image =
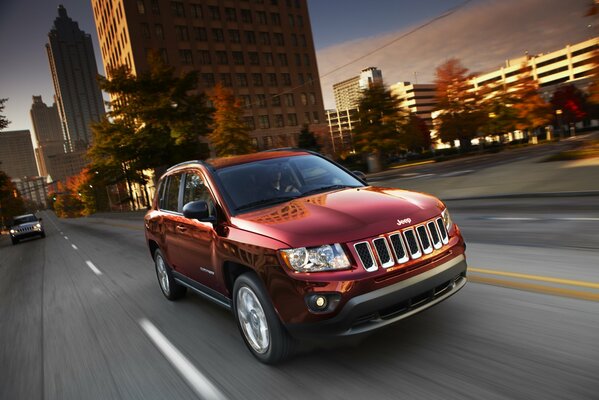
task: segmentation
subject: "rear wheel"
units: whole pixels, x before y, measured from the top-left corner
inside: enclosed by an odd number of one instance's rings
[[[233,305],[237,323],[246,344],[251,353],[260,361],[267,364],[273,364],[283,360],[291,355],[294,342],[280,321],[270,301],[262,283],[254,273],[245,273],[235,280],[233,295]]]
[[[176,300],[184,296],[187,288],[179,284],[174,280],[171,268],[167,264],[161,251],[157,249],[154,254],[155,267],[159,285],[165,297],[170,300]]]

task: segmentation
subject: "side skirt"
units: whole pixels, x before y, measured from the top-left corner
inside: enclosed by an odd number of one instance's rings
[[[232,310],[232,302],[229,298],[206,286],[201,284],[196,281],[185,276],[175,271],[172,271],[175,281],[180,284],[187,287],[203,297],[221,306],[228,310]]]

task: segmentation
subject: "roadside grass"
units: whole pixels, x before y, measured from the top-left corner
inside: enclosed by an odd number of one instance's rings
[[[554,154],[545,159],[544,162],[561,161],[567,161],[583,159],[597,157],[599,157],[599,140],[593,140],[586,142],[579,147],[575,149],[565,151]]]

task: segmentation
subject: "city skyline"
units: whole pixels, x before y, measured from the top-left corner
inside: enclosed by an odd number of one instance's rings
[[[363,4],[354,1],[344,2],[341,8],[337,2],[309,2],[309,7],[325,104],[325,108],[334,107],[332,84],[355,75],[363,68],[374,65],[382,70],[388,85],[401,81],[431,82],[435,67],[451,56],[459,57],[471,71],[483,72],[498,67],[506,59],[520,57],[526,50],[533,54],[550,51],[592,37],[591,21],[583,17],[587,0],[576,0],[566,3],[558,1],[531,0],[502,2],[479,0],[470,2],[450,1],[440,5],[426,0],[417,7],[406,6],[407,2],[378,1],[369,8],[371,19],[364,21]],[[0,5],[1,49],[6,56],[0,66],[0,98],[9,97],[4,113],[12,123],[7,130],[32,129],[28,113],[31,96],[38,95],[50,100],[54,95],[48,64],[43,50],[58,4],[30,0],[21,2],[10,1]],[[104,74],[98,50],[98,44],[90,3],[67,0],[62,2],[73,19],[78,21],[82,30],[91,33],[100,75]],[[404,34],[459,5],[464,5],[454,13],[427,26],[415,33],[402,38]],[[5,33],[12,28],[27,38],[16,46],[11,34]],[[35,8],[35,14],[30,17],[32,23],[17,25],[26,11],[31,12]],[[345,65],[379,47],[383,48],[367,57]],[[25,34],[27,28],[33,32]]]

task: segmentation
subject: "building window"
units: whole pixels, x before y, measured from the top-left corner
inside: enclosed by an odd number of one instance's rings
[[[310,59],[308,54],[304,54],[304,62],[305,66],[309,66],[310,64]]]
[[[143,0],[137,0],[137,7],[138,13],[142,15],[145,14],[145,5]]]
[[[282,66],[288,66],[288,63],[287,54],[283,53],[279,53],[278,55],[279,63]]]
[[[207,50],[199,50],[198,52],[199,60],[199,64],[204,65],[210,65],[211,63],[211,59],[210,52]]]
[[[238,73],[237,75],[236,73],[237,85],[240,87],[246,87],[248,86],[247,75],[244,73]]]
[[[277,80],[277,75],[274,73],[268,73],[268,85],[272,87],[278,85]]]
[[[295,58],[295,65],[297,66],[301,66],[302,64],[301,55],[297,53],[294,54]]]
[[[272,25],[281,25],[280,13],[271,13],[271,21]]]
[[[275,114],[274,117],[274,123],[275,127],[281,128],[279,127],[284,127],[284,118],[282,114]]]
[[[202,19],[203,17],[203,12],[202,5],[198,4],[191,4],[191,14],[193,18]]]
[[[200,41],[207,41],[207,32],[205,28],[201,27],[193,27],[194,32],[195,40]]]
[[[226,87],[232,87],[232,81],[231,74],[227,73],[222,73],[224,74],[220,74],[220,80],[223,86]]]
[[[291,78],[289,73],[283,73],[282,76],[282,81],[284,86],[291,86]]]
[[[263,53],[265,65],[267,66],[271,66],[274,65],[273,54],[269,52],[267,53]]]
[[[279,46],[284,46],[284,38],[282,33],[273,33],[273,39],[275,44]]]
[[[242,95],[240,96],[241,100],[241,103],[242,107],[250,109],[252,105],[251,101],[251,97],[248,95]]]
[[[187,49],[180,49],[179,52],[179,56],[181,64],[185,65],[189,65],[193,64],[192,54],[191,50]]]
[[[301,85],[303,85],[305,81],[304,82],[304,77],[303,73],[299,73],[298,76],[298,83]]]
[[[189,35],[187,26],[181,26],[177,25],[176,27],[175,25],[175,30],[177,38],[180,41],[189,41]]]
[[[253,86],[258,87],[264,86],[263,85],[262,75],[259,73],[254,73],[253,72],[252,77]]]
[[[270,36],[269,32],[259,32],[260,42],[261,44],[266,45],[270,45]]]
[[[244,117],[244,122],[249,129],[254,130],[255,130],[255,126],[254,119],[252,116],[247,116],[249,117]]]
[[[281,96],[277,94],[273,95],[272,94],[271,100],[271,104],[273,107],[277,107],[281,105]]]
[[[293,93],[289,93],[285,94],[285,104],[288,106],[294,106],[295,104],[294,97]]]
[[[225,8],[225,16],[227,21],[237,21],[237,17],[236,10],[233,8]]]
[[[304,115],[304,124],[309,124],[310,122],[310,114],[309,112],[305,112]]]
[[[259,65],[259,57],[257,52],[249,52],[248,55],[250,65]]]
[[[297,19],[296,19],[298,27],[303,27],[303,17],[301,15],[297,15]]]
[[[309,93],[309,98],[311,106],[312,105],[316,105],[316,98],[314,93]]]
[[[242,52],[238,51],[233,51],[235,52],[232,52],[233,59],[233,63],[236,65],[243,65],[244,63],[244,57]]]
[[[266,136],[264,137],[263,138],[263,144],[265,149],[269,149],[272,148],[273,144],[273,141],[271,136]]]
[[[220,11],[218,6],[209,6],[209,13],[212,20],[219,20],[221,19],[220,15]]]
[[[288,17],[289,21],[289,25],[293,27],[294,25],[295,27],[295,18],[293,14],[289,14]]]
[[[230,29],[228,32],[229,34],[229,38],[230,42],[235,43],[239,43],[240,41],[240,34],[239,30],[234,29]]]
[[[225,51],[216,51],[216,58],[217,64],[223,65],[227,65],[228,63],[228,59],[227,52]]]
[[[141,26],[142,35],[144,39],[149,39],[151,36],[149,27],[147,23],[142,23]]]
[[[160,10],[158,0],[151,0],[151,5],[152,13],[155,15],[160,15]]]
[[[160,48],[159,50],[159,54],[162,60],[165,64],[167,64],[169,63],[167,49],[165,48]]]
[[[295,113],[290,113],[287,115],[288,119],[288,125],[291,126],[296,126],[298,125],[297,121],[297,117]]]
[[[202,81],[205,87],[212,87],[215,85],[215,81],[214,74],[210,73],[203,73],[202,76]]]
[[[305,93],[301,93],[300,96],[301,104],[305,106],[306,106],[308,102],[307,98],[307,94]]]
[[[313,80],[312,75],[311,73],[307,73],[307,83],[311,86],[313,86]]]
[[[224,42],[224,34],[222,29],[221,29],[215,28],[217,29],[212,29],[213,38],[215,42]]]
[[[256,97],[258,106],[262,108],[266,107],[267,106],[266,99],[266,95],[264,94],[257,94]]]
[[[253,31],[245,31],[244,34],[246,43],[250,44],[254,44],[256,43],[256,39],[255,34]]]
[[[160,24],[155,24],[155,31],[156,37],[160,39],[164,39],[164,33],[163,26]]]
[[[263,25],[267,25],[268,24],[267,17],[266,13],[262,11],[257,11],[256,13],[259,24]]]
[[[300,43],[302,47],[307,47],[307,43],[305,35],[301,34],[303,35],[300,35]]]
[[[292,34],[291,37],[291,42],[294,47],[297,47],[298,45],[298,39],[296,34]]]
[[[249,139],[251,139],[251,143],[254,149],[254,150],[258,150],[258,142],[257,138],[253,137],[251,138]]]
[[[185,17],[185,12],[183,3],[179,1],[172,1],[171,3],[171,7],[172,15],[178,17]]]
[[[313,119],[314,123],[318,124],[319,123],[320,123],[319,113],[316,111],[314,111],[313,114]]]
[[[241,18],[242,22],[247,23],[252,23],[252,19],[251,10],[246,9],[242,9],[241,12]]]

